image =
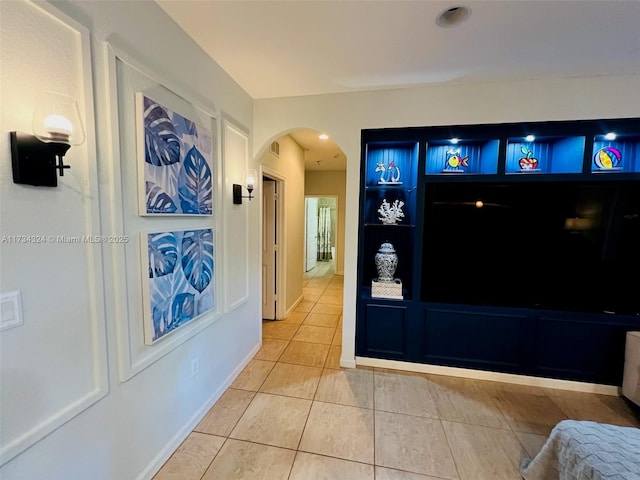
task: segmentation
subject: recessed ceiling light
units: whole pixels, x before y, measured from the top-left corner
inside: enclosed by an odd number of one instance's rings
[[[535,136],[530,134],[525,137],[525,140],[528,142],[533,142],[535,140]]]
[[[605,139],[610,140],[614,140],[618,137],[617,136],[614,132],[610,132],[605,135]]]
[[[437,16],[436,21],[437,25],[443,28],[447,28],[459,25],[465,21],[470,17],[471,13],[471,9],[466,6],[452,6],[441,13]]]
[[[451,138],[450,141],[453,144],[457,144],[459,141],[459,139],[454,137],[455,138]]]
[[[319,138],[323,140],[326,140],[330,137],[326,134],[321,134],[320,133]]]

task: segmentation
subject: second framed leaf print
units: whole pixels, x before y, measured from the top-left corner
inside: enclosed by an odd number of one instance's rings
[[[144,216],[157,215],[187,215],[192,216],[213,215],[213,137],[212,132],[179,114],[172,111],[148,96],[138,92],[136,96],[136,104],[138,136],[139,214]]]

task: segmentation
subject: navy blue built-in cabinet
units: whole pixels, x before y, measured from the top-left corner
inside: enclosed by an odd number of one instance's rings
[[[626,331],[640,329],[640,118],[380,129],[362,130],[362,140],[356,352],[358,356],[615,385],[621,385]],[[383,244],[391,244],[398,258],[392,282],[380,282],[376,256],[389,255]]]

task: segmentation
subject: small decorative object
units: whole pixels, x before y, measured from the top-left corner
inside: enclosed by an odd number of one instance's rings
[[[374,173],[380,172],[380,177],[378,181],[378,185],[401,185],[402,183],[400,180],[400,170],[398,166],[391,160],[388,165],[382,161],[378,161]]]
[[[379,282],[391,282],[394,280],[394,276],[398,263],[398,258],[392,243],[386,242],[381,244],[379,249],[375,256],[375,263],[377,270]]]
[[[385,198],[382,203],[378,210],[378,212],[380,215],[379,219],[385,224],[393,225],[400,221],[405,215],[402,211],[402,207],[404,206],[404,202],[399,200],[394,200],[393,204],[389,204]]]
[[[403,299],[402,288],[402,283],[400,279],[395,279],[391,282],[387,281],[383,282],[375,280],[372,280],[372,291],[371,296],[374,298]]]
[[[518,160],[519,166],[522,171],[533,171],[537,170],[538,159],[533,157],[533,151],[526,146],[521,146],[521,152],[526,156]]]
[[[211,132],[141,93],[137,93],[138,137],[139,193],[139,215],[211,215],[213,208],[213,180],[212,176],[213,136]]]
[[[594,156],[594,162],[597,167],[601,170],[609,170],[618,169],[620,165],[622,160],[622,156],[621,152],[617,149],[613,147],[607,146],[609,147],[604,147],[598,150]]]
[[[459,150],[450,150],[446,152],[446,158],[444,171],[449,172],[465,172],[464,168],[468,168],[468,156],[462,157]]]
[[[205,313],[215,308],[213,229],[202,229],[182,231],[171,231],[143,234],[142,239],[143,272],[146,278],[143,282],[144,301],[144,321],[145,343],[152,344],[168,334]]]

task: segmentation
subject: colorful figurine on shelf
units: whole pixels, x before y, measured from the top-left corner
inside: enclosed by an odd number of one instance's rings
[[[601,170],[607,170],[614,169],[618,168],[620,164],[622,159],[622,155],[620,151],[613,147],[607,146],[609,147],[604,147],[598,150],[594,156],[594,162],[597,167]]]
[[[533,171],[537,169],[538,159],[533,157],[533,152],[529,147],[522,145],[521,150],[522,154],[527,155],[524,157],[519,159],[519,166],[522,171]]]
[[[374,173],[381,172],[378,184],[383,185],[399,185],[403,183],[400,180],[400,170],[398,166],[397,167],[393,161],[389,162],[388,167],[383,161],[378,162]]]
[[[464,172],[464,169],[469,167],[469,156],[464,157],[460,154],[460,150],[448,150],[447,153],[447,157],[444,164],[444,172]]]
[[[445,171],[458,172],[465,172],[464,168],[466,168],[469,166],[468,161],[469,156],[462,157],[459,150],[453,151],[446,151]]]

